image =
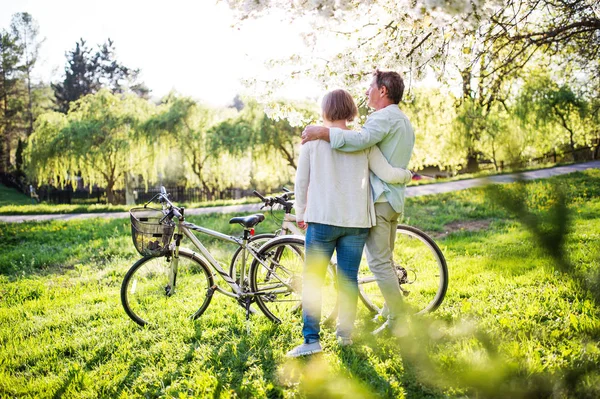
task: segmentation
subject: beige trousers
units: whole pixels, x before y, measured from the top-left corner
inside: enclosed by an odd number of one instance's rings
[[[389,319],[396,319],[400,313],[402,305],[401,294],[397,275],[394,269],[393,258],[394,243],[396,235],[396,229],[400,214],[395,211],[387,201],[380,203],[375,203],[376,225],[370,229],[366,244],[366,253],[369,268],[375,277],[389,310]]]

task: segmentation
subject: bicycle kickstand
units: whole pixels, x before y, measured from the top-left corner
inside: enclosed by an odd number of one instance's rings
[[[247,321],[250,319],[251,309],[250,311],[251,301],[252,303],[251,297],[248,297],[244,298],[244,307],[246,311],[246,319]]]
[[[249,336],[251,332],[250,319],[250,314],[253,313],[250,308],[252,300],[252,298],[251,297],[247,297],[245,298],[244,299],[244,305],[246,312],[246,331]]]

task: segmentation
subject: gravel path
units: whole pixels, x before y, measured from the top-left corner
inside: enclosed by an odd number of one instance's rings
[[[483,178],[479,178],[443,183],[436,183],[419,186],[408,187],[406,196],[411,197],[449,192],[461,190],[485,185],[493,183],[508,183],[513,182],[518,179],[519,174],[508,174]],[[7,222],[11,223],[16,222],[56,220],[66,220],[100,218],[129,218],[129,212],[113,212],[111,213],[56,214],[36,215],[18,215],[4,216],[0,215],[0,222]],[[551,177],[552,176],[561,175],[594,168],[600,170],[600,161],[592,161],[590,162],[525,172],[520,174],[521,178],[528,180]],[[196,215],[212,213],[240,213],[258,211],[262,204],[246,204],[242,205],[225,206],[205,208],[187,209],[185,211],[187,215]]]

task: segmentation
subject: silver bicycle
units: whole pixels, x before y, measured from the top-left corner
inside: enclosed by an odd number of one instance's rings
[[[447,291],[449,275],[445,258],[435,241],[424,232],[414,227],[402,224],[398,224],[397,228],[393,251],[393,259],[396,272],[405,303],[417,314],[421,314],[434,311],[441,305]],[[264,202],[263,208],[267,207],[271,209],[271,213],[276,206],[284,210],[281,227],[277,232],[257,235],[252,238],[250,244],[257,247],[269,248],[267,243],[274,238],[292,235],[295,243],[304,233],[296,224],[296,217],[291,213],[294,203],[291,199],[294,193],[284,189],[284,194],[267,198],[255,190],[254,194]],[[374,276],[368,267],[367,262],[362,260],[358,276],[359,298],[371,312],[385,315],[384,306],[385,302]],[[334,254],[329,266],[324,287],[326,291],[323,296],[324,301],[323,314],[327,320],[336,316],[336,259]],[[243,250],[239,249],[234,255],[230,267],[230,275],[242,269],[241,254]],[[287,242],[281,238],[277,245]],[[293,245],[291,241],[285,245]]]
[[[302,283],[301,277],[304,260],[304,238],[292,236],[275,237],[259,248],[251,244],[253,228],[264,220],[264,215],[258,214],[231,218],[229,224],[240,224],[244,229],[241,237],[230,236],[185,221],[184,209],[176,206],[169,199],[163,186],[160,193],[142,207],[130,210],[133,242],[139,253],[144,256],[133,265],[126,274],[121,286],[121,302],[128,316],[139,325],[170,323],[185,319],[198,319],[208,307],[214,294],[218,292],[232,298],[245,308],[247,317],[254,311],[252,306],[255,302],[266,316],[274,322],[281,322],[288,318],[297,318],[299,309]],[[239,249],[235,254],[240,260],[239,275],[235,269],[229,275],[196,236],[195,231],[238,245]],[[188,238],[195,249],[182,248],[181,243],[184,238]],[[219,287],[214,277],[219,276],[230,289]],[[155,198],[162,205],[160,209],[147,207]],[[252,260],[249,270],[245,267],[247,258]]]

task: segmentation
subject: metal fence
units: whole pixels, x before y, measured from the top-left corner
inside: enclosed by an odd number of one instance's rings
[[[251,189],[228,188],[224,190],[211,190],[211,191],[200,188],[189,188],[178,186],[180,187],[165,187],[170,196],[169,198],[176,202],[203,202],[215,200],[238,199],[253,195]],[[147,191],[143,188],[134,189],[134,197],[137,203],[142,203],[148,201],[161,190],[159,187],[149,187]],[[124,197],[124,190],[120,190],[120,192]]]
[[[68,186],[63,189],[58,189],[51,186],[41,186],[37,191],[40,201],[45,201],[57,204],[84,204],[107,203],[106,192],[104,188],[95,187],[90,190],[80,189],[74,190]],[[228,188],[224,190],[205,190],[201,188],[191,188],[172,186],[174,187],[165,187],[167,191],[170,195],[170,199],[179,203],[195,203],[216,200],[238,199],[254,195],[252,189]],[[133,190],[133,194],[136,204],[146,203],[160,191],[160,187],[148,187],[148,189],[141,187]],[[116,202],[124,204],[126,201],[125,190],[115,190],[114,193]],[[276,191],[276,188],[271,191]]]

